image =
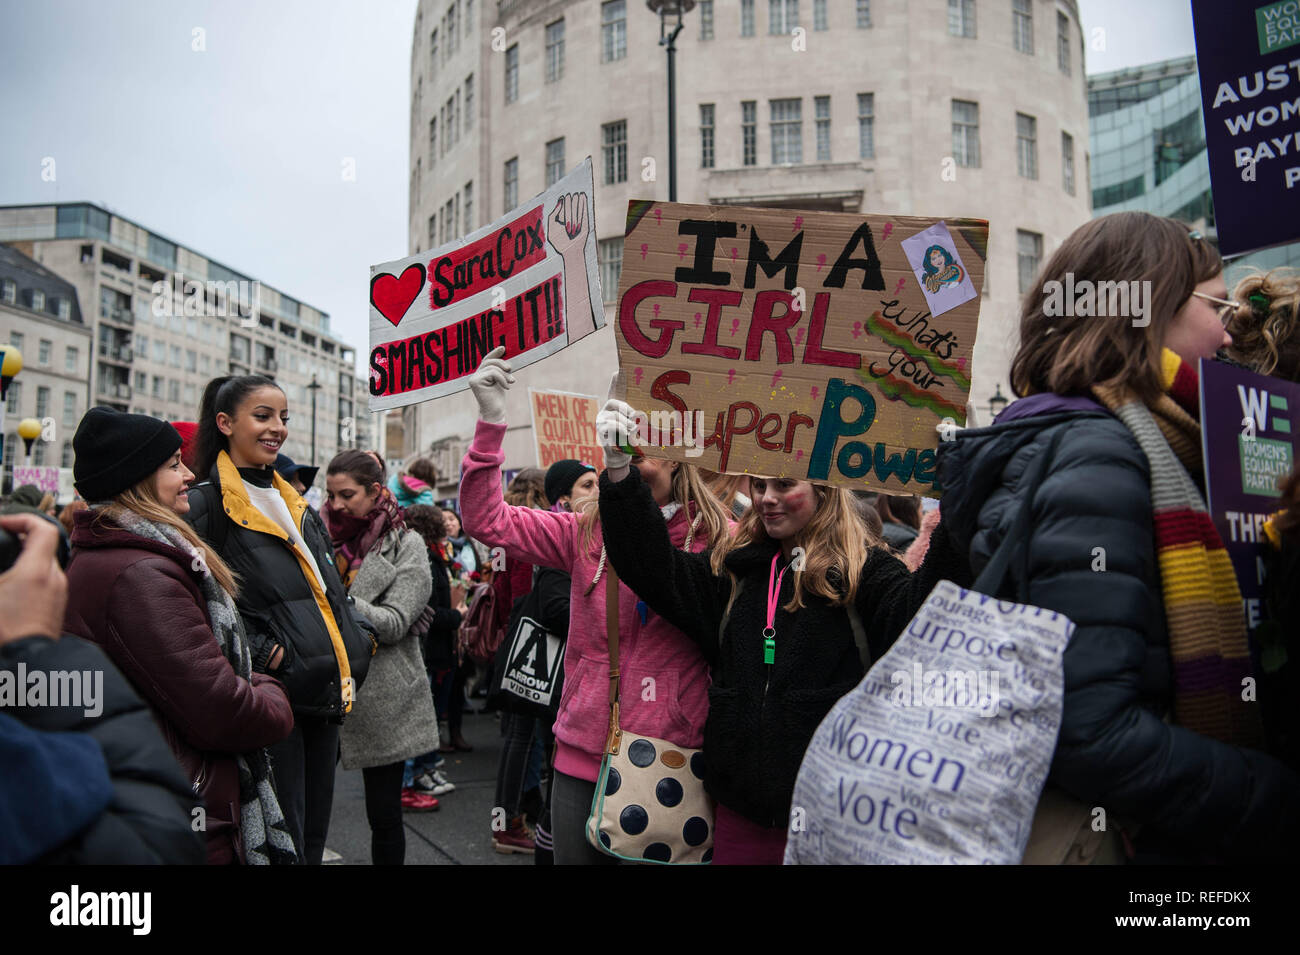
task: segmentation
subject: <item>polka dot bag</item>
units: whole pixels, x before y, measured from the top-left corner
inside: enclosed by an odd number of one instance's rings
[[[606,616],[610,663],[610,728],[586,830],[588,841],[603,853],[628,861],[668,864],[703,864],[711,862],[714,821],[714,804],[703,787],[704,754],[661,739],[624,732],[619,724],[618,609],[618,581],[612,567],[606,566]]]

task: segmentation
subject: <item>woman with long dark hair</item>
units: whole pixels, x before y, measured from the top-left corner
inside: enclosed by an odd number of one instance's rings
[[[292,734],[271,749],[278,794],[302,862],[320,864],[331,810],[340,725],[350,709],[376,644],[355,619],[334,563],[326,531],[304,500],[272,467],[288,433],[289,414],[284,393],[270,378],[255,375],[212,379],[205,389],[200,409],[195,457],[200,476],[206,479],[192,491],[187,521],[242,579],[238,607],[246,628],[254,669],[275,675],[287,688],[296,719]]]

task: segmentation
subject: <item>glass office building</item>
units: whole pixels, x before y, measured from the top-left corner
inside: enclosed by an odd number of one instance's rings
[[[1143,210],[1189,222],[1213,240],[1217,238],[1198,76],[1194,56],[1089,77],[1090,173],[1094,216],[1122,211]],[[1230,262],[1228,278],[1230,286],[1243,267],[1300,266],[1300,243],[1252,253]]]

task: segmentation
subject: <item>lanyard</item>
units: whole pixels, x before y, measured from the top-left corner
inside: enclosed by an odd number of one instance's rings
[[[779,550],[773,557],[770,574],[767,601],[767,624],[763,632],[764,646],[764,664],[774,664],[775,640],[774,619],[778,601],[781,584],[788,566],[782,569],[778,576],[776,569],[780,554]]]

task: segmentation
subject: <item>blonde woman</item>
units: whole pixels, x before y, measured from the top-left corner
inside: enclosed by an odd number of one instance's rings
[[[188,490],[194,476],[180,460],[181,437],[168,422],[98,406],[85,415],[73,439],[75,485],[90,506],[74,515],[65,630],[99,645],[151,707],[194,792],[204,800],[208,864],[281,864],[295,861],[294,845],[275,794],[266,747],[289,736],[294,720],[288,697],[278,680],[252,671],[249,647],[235,600],[236,580],[224,561],[180,518],[189,511]]]

